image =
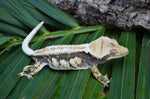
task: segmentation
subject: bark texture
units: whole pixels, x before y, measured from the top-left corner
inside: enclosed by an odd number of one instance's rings
[[[91,25],[104,24],[109,24],[114,25],[121,28],[126,29],[130,29],[138,27],[142,27],[150,31],[150,0],[49,0],[49,2],[50,2],[58,7],[63,10],[86,23],[87,24]]]

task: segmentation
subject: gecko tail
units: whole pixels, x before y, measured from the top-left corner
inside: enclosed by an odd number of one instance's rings
[[[29,55],[29,56],[34,54],[34,51],[30,48],[29,47],[29,43],[33,37],[42,26],[44,23],[44,21],[43,21],[39,23],[29,34],[24,40],[22,44],[22,49],[25,54]]]

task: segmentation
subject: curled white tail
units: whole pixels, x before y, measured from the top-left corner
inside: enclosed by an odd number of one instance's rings
[[[41,27],[44,23],[43,21],[39,23],[29,34],[24,40],[22,44],[22,50],[23,50],[25,54],[29,55],[33,55],[34,53],[34,51],[30,48],[29,47],[29,43],[33,37]]]

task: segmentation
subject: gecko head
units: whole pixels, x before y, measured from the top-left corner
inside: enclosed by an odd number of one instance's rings
[[[107,56],[109,56],[107,60],[118,58],[125,56],[129,53],[128,49],[127,48],[120,45],[119,45],[117,41],[113,39],[112,42],[111,44],[110,42],[111,47],[109,51],[109,55]]]
[[[116,58],[122,57],[128,54],[129,53],[128,49],[120,45],[119,45],[117,41],[113,39],[111,39],[107,37],[101,36],[103,37],[101,37],[94,41],[90,43],[89,47],[90,49],[90,54],[99,59],[103,59],[108,60]]]

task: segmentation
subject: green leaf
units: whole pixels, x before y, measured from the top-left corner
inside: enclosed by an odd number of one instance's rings
[[[142,43],[141,55],[140,60],[138,75],[137,87],[136,98],[139,99],[150,99],[150,85],[149,87],[150,81],[150,76],[149,78],[150,74],[150,71],[149,73],[150,69],[150,35],[148,34],[144,34],[143,40]]]
[[[1,92],[0,98],[3,99],[3,98],[8,96],[8,94],[19,80],[20,79],[17,75],[18,73],[22,71],[23,67],[28,64],[29,64],[29,63],[31,59],[25,55],[24,54],[21,49],[20,47],[19,49],[15,49],[15,50],[11,55],[0,62],[0,69],[1,67],[0,71],[1,69],[0,75],[1,73],[0,79],[1,77],[0,82],[0,94]],[[35,43],[36,47],[41,45],[39,43],[40,41],[40,43],[44,40],[41,40]],[[26,80],[28,81],[27,78]]]
[[[0,37],[0,45],[1,45],[10,40],[12,37]]]
[[[4,37],[5,36],[1,33],[0,32],[0,37]]]
[[[6,97],[11,89],[12,89],[15,84],[17,79],[18,79],[16,70],[18,70],[22,68],[19,66],[24,65],[29,62],[27,61],[30,59],[26,59],[28,60],[24,59],[25,56],[23,56],[21,49],[19,49],[17,50],[13,53],[11,53],[13,54],[5,59],[6,60],[1,61],[0,67],[2,68],[0,69],[4,71],[1,72],[0,81],[0,94],[1,92],[0,98],[3,99],[5,98],[3,97]],[[5,69],[2,69],[3,68]]]
[[[73,17],[69,16],[65,13],[60,10],[54,6],[49,2],[46,0],[35,0],[37,1],[33,0],[28,0],[28,1],[40,10],[42,11],[49,16],[58,21],[61,22],[61,23],[73,28],[75,28],[79,26],[78,24]]]
[[[135,81],[134,83],[135,75],[135,44],[136,46],[135,39],[135,33],[131,32],[123,32],[120,38],[119,39],[119,43],[122,45],[126,46],[129,50],[129,54],[125,57],[121,59],[115,60],[115,61],[112,73],[112,78],[110,90],[109,95],[109,99],[128,99],[126,98],[133,99],[134,97],[134,87]]]
[[[0,22],[0,30],[7,33],[8,34],[14,35],[23,36],[23,37],[27,36],[26,32],[18,28],[11,25]],[[6,35],[6,34],[5,33],[5,35]]]
[[[62,28],[60,29],[67,28],[63,25],[65,24],[62,24],[56,20],[53,20],[53,19],[49,17],[45,14],[39,11],[32,5],[27,2],[29,1],[20,1],[25,4],[23,4],[24,6],[28,11],[29,13],[30,11],[30,15],[31,13],[33,17],[34,16],[37,20],[41,20],[45,22],[47,24],[53,27]]]
[[[1,6],[3,7],[10,13],[26,26],[30,28],[34,28],[39,22],[40,21],[35,19],[37,18],[35,18],[25,9],[23,5],[20,1],[21,0],[1,0],[0,3]],[[43,27],[41,30],[41,31],[46,32],[48,31]]]
[[[65,36],[65,35],[70,33],[77,34],[85,33],[95,31],[99,29],[103,28],[103,26],[98,25],[96,26],[82,27],[75,29],[67,30],[61,31],[57,31],[45,34],[42,36],[40,37],[42,38],[46,38],[44,39],[49,38],[55,38]],[[39,38],[39,37],[38,36],[38,38]]]
[[[27,28],[22,24],[15,18],[5,9],[0,6],[0,10],[1,14],[0,17],[0,21],[7,23],[20,28],[25,29]]]

